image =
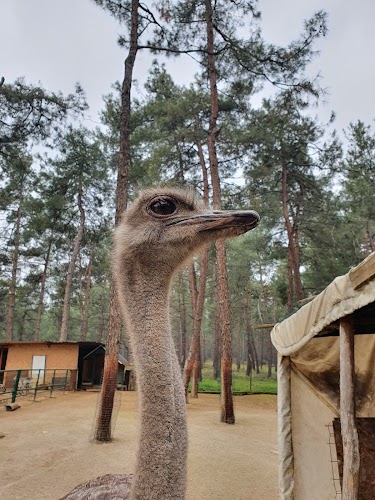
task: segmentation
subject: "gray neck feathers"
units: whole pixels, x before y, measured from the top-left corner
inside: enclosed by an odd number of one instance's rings
[[[164,500],[180,500],[185,498],[186,482],[187,433],[186,424],[186,416],[183,385],[178,362],[169,326],[169,303],[170,273],[166,277],[160,276],[160,269],[153,273],[134,262],[128,263],[122,258],[121,271],[118,275],[118,288],[121,307],[125,315],[127,328],[130,335],[140,395],[141,431],[136,471],[134,476],[131,493],[131,499]]]

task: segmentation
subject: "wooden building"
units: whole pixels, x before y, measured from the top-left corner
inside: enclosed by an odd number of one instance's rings
[[[79,390],[95,386],[100,386],[104,364],[105,348],[104,344],[95,342],[8,342],[0,342],[0,383],[9,389],[13,384],[15,370],[22,370],[22,376],[27,377],[42,376],[38,383],[47,384],[52,380],[52,376],[63,376],[64,371],[69,370],[70,388]],[[123,386],[129,378],[132,368],[124,357],[119,356],[118,373],[118,383]]]

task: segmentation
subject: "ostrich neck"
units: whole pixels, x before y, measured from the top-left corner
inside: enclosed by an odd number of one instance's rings
[[[131,267],[125,264],[121,276],[124,277],[119,292],[131,340],[140,398],[141,428],[136,470],[132,486],[131,499],[166,500],[179,500],[185,498],[187,441],[184,393],[180,371],[170,331],[169,318],[169,301],[170,275],[162,276],[159,268],[154,273],[132,263]]]

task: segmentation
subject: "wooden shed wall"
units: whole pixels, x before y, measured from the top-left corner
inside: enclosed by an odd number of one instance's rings
[[[50,345],[43,343],[39,344],[24,344],[8,345],[8,354],[6,366],[6,370],[29,369],[32,367],[32,362],[33,356],[46,356],[46,369],[78,369],[78,360],[79,344],[50,344]]]

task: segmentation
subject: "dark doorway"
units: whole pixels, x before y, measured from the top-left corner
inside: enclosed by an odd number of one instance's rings
[[[5,370],[7,357],[8,352],[8,348],[4,347],[0,347],[0,370]],[[0,383],[3,383],[4,376],[4,372],[0,372]]]
[[[355,418],[359,441],[360,465],[359,492],[358,500],[374,500],[374,492],[375,474],[374,470],[375,454],[375,418]],[[333,420],[333,424],[339,471],[341,487],[342,486],[343,464],[343,450],[340,419],[337,418]]]
[[[79,347],[78,370],[78,375],[77,388],[80,389],[87,387],[99,386],[101,383],[102,374],[104,365],[104,356],[105,352],[103,344],[91,343],[82,343]]]

